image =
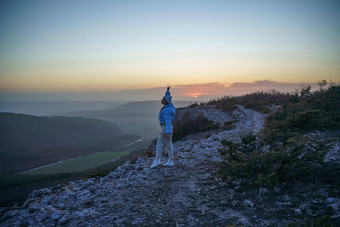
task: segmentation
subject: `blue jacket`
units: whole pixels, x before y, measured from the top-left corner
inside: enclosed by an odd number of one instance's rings
[[[165,124],[166,128],[165,134],[170,134],[172,131],[172,126],[171,124],[174,119],[175,115],[175,108],[173,104],[171,102],[170,104],[164,105],[164,106],[159,113],[159,120],[160,124]]]

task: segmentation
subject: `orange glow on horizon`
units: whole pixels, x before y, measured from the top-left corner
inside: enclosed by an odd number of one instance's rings
[[[194,98],[198,98],[200,96],[205,95],[205,93],[186,93],[182,95]]]

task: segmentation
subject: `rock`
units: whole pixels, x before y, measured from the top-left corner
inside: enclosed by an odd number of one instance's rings
[[[333,214],[335,215],[339,215],[340,213],[340,200],[339,198],[335,198],[331,197],[329,199],[328,197],[326,201],[328,205],[328,207],[332,208]]]
[[[326,202],[327,200],[327,203],[333,203],[337,202],[337,198],[335,198],[329,197],[331,198],[327,198]]]
[[[333,220],[340,220],[340,215],[334,215],[330,217],[332,221]]]
[[[84,217],[85,213],[80,211],[75,211],[74,214],[75,215],[79,217]]]
[[[328,145],[332,147],[331,148],[327,153],[324,158],[324,162],[334,162],[338,164],[340,164],[340,141],[336,141],[331,144]]]
[[[304,211],[306,211],[308,209],[309,205],[308,203],[304,203],[300,205],[299,208]]]
[[[274,187],[274,191],[277,193],[278,193],[282,190],[278,187]]]
[[[284,195],[283,196],[283,200],[286,201],[290,201],[291,199],[291,197],[286,194]]]
[[[137,219],[133,220],[131,224],[135,225],[142,224],[144,222],[144,218],[135,218]]]
[[[66,218],[65,217],[61,217],[58,221],[58,225],[64,225],[66,222]]]
[[[238,200],[233,200],[232,203],[233,206],[236,206],[238,204]]]
[[[294,209],[294,212],[299,215],[302,215],[302,211],[299,209]]]
[[[253,207],[254,205],[255,204],[251,201],[249,200],[245,200],[244,199],[243,204],[248,207]]]
[[[276,202],[277,205],[282,206],[290,206],[293,204],[290,202],[286,202],[280,203],[282,202]]]
[[[270,191],[267,189],[263,188],[259,188],[259,194],[262,195],[266,194]]]
[[[339,214],[339,204],[337,203],[335,203],[331,205],[332,209],[334,213],[335,214]]]

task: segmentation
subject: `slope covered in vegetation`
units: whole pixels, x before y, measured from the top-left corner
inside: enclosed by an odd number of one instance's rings
[[[326,160],[325,156],[332,148],[338,154],[340,119],[340,85],[332,83],[327,86],[326,81],[321,81],[319,90],[312,92],[310,86],[302,86],[300,90],[290,94],[281,94],[276,92],[251,94],[246,96],[233,98],[228,97],[212,101],[222,109],[227,110],[227,103],[243,104],[247,105],[248,101],[261,97],[267,97],[263,100],[254,102],[257,110],[267,108],[274,104],[281,106],[276,111],[267,115],[264,127],[257,136],[250,134],[244,135],[239,143],[226,140],[221,141],[223,147],[220,152],[224,160],[220,165],[219,171],[223,179],[231,185],[240,183],[247,188],[252,187],[291,191],[291,192],[324,190],[328,195],[336,197],[339,195],[340,181],[338,177],[340,173],[340,161],[333,157],[333,161]],[[329,210],[322,215],[334,216],[333,210]],[[330,220],[319,216],[320,220]]]

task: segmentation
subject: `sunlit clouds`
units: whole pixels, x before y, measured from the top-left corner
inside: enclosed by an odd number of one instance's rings
[[[168,84],[161,87],[157,87],[145,89],[133,89],[114,92],[106,91],[91,91],[53,92],[49,91],[37,92],[0,92],[0,101],[8,100],[17,101],[25,101],[29,100],[40,101],[59,101],[63,100],[78,101],[86,100],[95,101],[136,101],[157,100],[161,100],[167,85],[171,85],[171,94],[174,100],[207,101],[225,96],[236,96],[254,92],[275,90],[283,92],[290,92],[294,91],[300,87],[301,83],[286,83],[264,80],[266,81],[242,82],[234,82],[220,83],[220,82],[196,84],[186,84],[182,85],[178,84]],[[314,83],[306,83],[315,88],[318,86]]]
[[[266,79],[273,78],[283,83],[293,83],[316,82],[322,79],[330,79],[337,80],[330,75],[338,75],[339,67],[332,68],[311,62],[306,63],[289,61],[279,62],[277,60],[254,58],[245,59],[226,57],[221,58],[185,57],[187,58],[178,57],[177,59],[173,58],[147,59],[137,59],[133,61],[118,63],[112,60],[112,62],[99,62],[91,64],[87,63],[75,63],[71,65],[61,67],[57,66],[53,67],[42,66],[29,70],[19,68],[7,75],[1,76],[0,90],[5,91],[43,91],[60,92],[83,91],[104,91],[108,92],[120,91],[128,89],[144,89],[152,87],[164,86],[168,83],[173,84],[185,84],[208,83],[214,81],[218,81],[228,87],[231,81],[246,82],[258,80],[262,78]],[[199,93],[204,93],[204,91],[196,91]]]
[[[190,97],[195,98],[198,100],[207,100],[220,97],[227,95],[231,96],[240,95],[253,92],[275,90],[283,92],[291,92],[298,88],[299,88],[300,84],[292,83],[282,83],[271,81],[256,81],[252,82],[239,82],[217,83],[200,84],[182,85],[177,85],[173,87],[175,94],[183,99],[185,97]]]

